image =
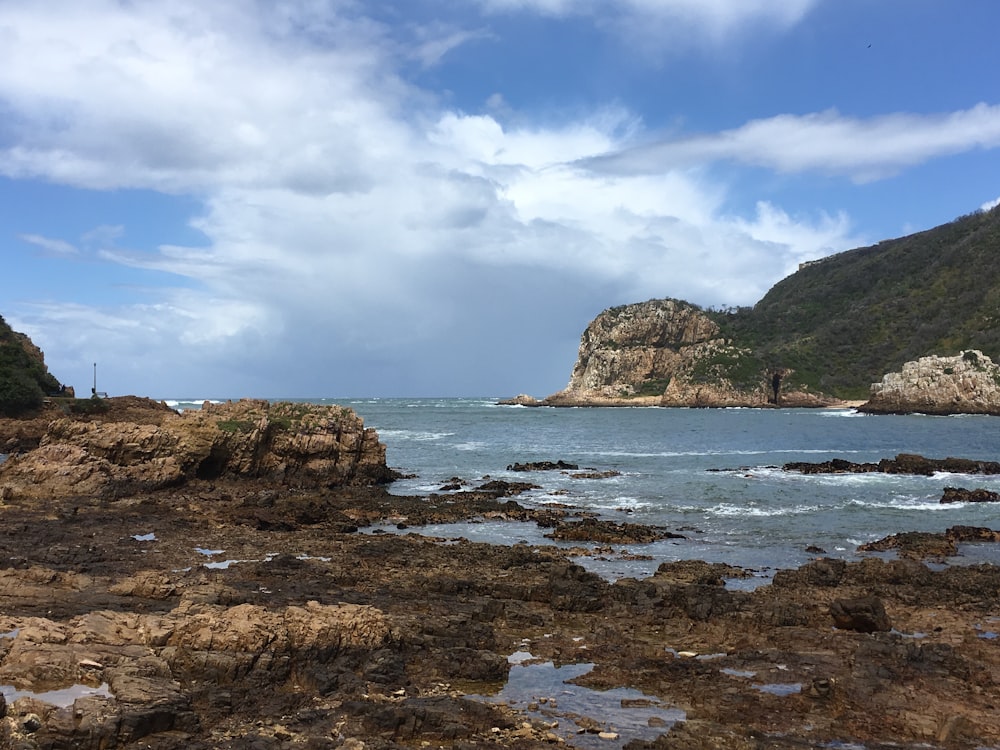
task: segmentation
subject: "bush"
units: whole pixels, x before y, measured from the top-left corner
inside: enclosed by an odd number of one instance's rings
[[[11,417],[15,417],[39,408],[43,405],[44,394],[40,386],[21,370],[15,370],[5,369],[0,371],[0,415]]]

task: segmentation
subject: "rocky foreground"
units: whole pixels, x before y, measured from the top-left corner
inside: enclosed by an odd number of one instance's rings
[[[583,519],[570,508],[535,511],[516,502],[528,485],[459,477],[427,498],[396,497],[372,482],[387,475],[367,432],[351,413],[300,413],[295,425],[284,410],[258,405],[228,407],[194,421],[193,433],[173,415],[54,425],[29,452],[0,466],[0,686],[8,697],[2,709],[0,748],[287,748],[532,747],[795,748],[827,746],[979,748],[1000,745],[1000,569],[994,566],[930,567],[914,555],[849,563],[822,557],[751,592],[724,586],[745,571],[699,562],[664,564],[650,579],[609,582],[587,572],[555,547],[502,547],[402,533],[361,533],[376,522],[418,531],[422,523],[475,518],[532,520],[578,541],[601,538],[600,554],[614,554],[613,545],[671,532]],[[594,664],[572,682],[593,690],[591,709],[569,709],[566,686],[533,687],[523,695],[490,700],[513,674],[512,654],[557,665]],[[181,443],[190,447],[189,459],[170,467],[171,481],[154,487],[140,477]],[[69,459],[32,484],[28,479],[58,447]],[[337,483],[321,479],[318,455],[339,471]],[[76,482],[59,484],[59,466]],[[642,692],[618,698],[618,687]]]

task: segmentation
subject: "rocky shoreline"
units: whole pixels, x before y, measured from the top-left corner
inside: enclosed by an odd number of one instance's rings
[[[36,448],[0,467],[0,685],[4,693],[0,748],[288,748],[533,747],[792,748],[827,746],[976,748],[1000,744],[1000,651],[1000,569],[993,565],[943,566],[934,563],[941,548],[901,534],[856,563],[820,556],[798,570],[779,571],[770,584],[749,591],[726,585],[749,571],[695,561],[664,564],[649,579],[609,582],[573,563],[571,553],[671,535],[671,530],[602,522],[566,508],[531,509],[516,500],[531,484],[456,477],[447,490],[425,497],[394,496],[383,484],[384,454],[349,413],[308,411],[292,427],[282,409],[262,415],[273,427],[234,415],[264,408],[252,403],[215,411],[191,428],[150,406],[146,423],[134,422],[144,405],[108,421],[92,418],[46,428]],[[423,523],[478,519],[532,521],[582,546],[579,550],[521,544],[506,547],[419,535]],[[576,709],[559,683],[510,692],[516,675],[581,664],[573,683],[601,708]],[[51,457],[62,446],[74,484],[31,484],[39,449]],[[176,464],[172,483],[139,482],[141,464],[155,466],[180,443],[200,459]],[[968,542],[970,532],[956,530],[941,541]],[[397,526],[397,533],[366,533],[375,524]]]

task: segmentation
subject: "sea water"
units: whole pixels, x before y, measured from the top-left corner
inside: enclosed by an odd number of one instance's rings
[[[489,479],[532,482],[541,488],[516,497],[516,501],[529,507],[568,506],[609,520],[661,526],[686,537],[643,545],[614,545],[614,553],[587,559],[586,564],[611,578],[650,574],[663,561],[686,559],[726,562],[767,574],[777,568],[795,567],[823,551],[830,556],[854,558],[858,545],[903,531],[941,532],[954,525],[1000,527],[1000,503],[940,504],[944,486],[1000,490],[1000,477],[936,474],[929,477],[876,474],[806,475],[784,471],[781,465],[797,461],[820,462],[835,458],[867,463],[909,452],[932,458],[957,457],[1000,461],[1000,417],[871,416],[846,409],[537,408],[499,406],[493,398],[437,399],[313,399],[309,402],[350,405],[387,446],[387,464],[410,477],[393,483],[391,492],[405,495],[447,494],[440,489],[455,476],[472,487]],[[500,543],[553,544],[535,524],[489,521],[406,529],[434,535]],[[514,472],[506,468],[513,463],[559,460],[618,476],[596,479],[574,478],[571,471]],[[1000,544],[968,545],[950,563],[1000,561]]]

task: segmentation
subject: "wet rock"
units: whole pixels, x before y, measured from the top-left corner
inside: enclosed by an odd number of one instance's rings
[[[995,492],[984,489],[970,489],[951,487],[944,487],[940,501],[942,504],[975,502],[996,502],[1000,501],[1000,493]]]
[[[575,470],[580,469],[578,465],[559,460],[555,462],[547,461],[516,463],[507,466],[508,471],[520,472],[539,471],[568,470]]]
[[[948,539],[954,542],[1000,542],[1000,531],[994,530],[987,527],[955,526],[946,530],[945,535]]]
[[[595,574],[587,571],[581,566],[574,564],[554,565],[549,576],[548,593],[553,609],[580,612],[592,612],[604,608],[609,592],[609,584]]]
[[[868,596],[855,599],[835,599],[830,606],[830,613],[837,628],[847,630],[852,630],[865,633],[882,632],[891,630],[891,624],[882,602],[878,597]]]
[[[957,551],[955,541],[942,534],[927,532],[902,532],[876,541],[859,545],[858,550],[862,552],[875,551],[898,550],[901,555],[915,558],[938,557],[950,557],[955,555]]]
[[[580,521],[564,521],[558,522],[552,532],[546,533],[545,537],[565,541],[588,541],[606,544],[619,544],[648,543],[662,539],[677,538],[684,539],[683,535],[672,533],[662,528],[637,524],[623,523],[588,518]]]
[[[685,560],[661,563],[655,574],[657,581],[667,581],[674,583],[724,586],[724,579],[739,578],[747,578],[753,575],[749,571],[724,563],[711,563],[695,560]]]
[[[841,559],[833,558],[823,558],[807,563],[796,570],[784,570],[776,572],[772,584],[777,587],[796,585],[805,585],[825,587],[834,587],[839,585],[847,569],[847,562]]]
[[[828,461],[815,463],[807,462],[791,462],[784,465],[782,470],[808,474],[884,473],[930,476],[937,472],[992,475],[1000,474],[1000,462],[958,458],[933,459],[914,454],[899,454],[893,459],[882,459],[876,463],[856,463],[842,459],[833,459]]]

